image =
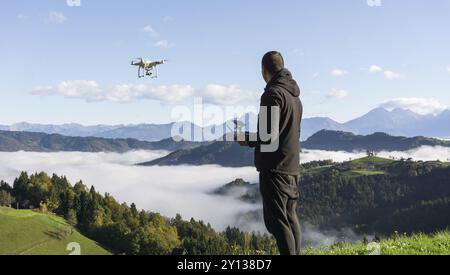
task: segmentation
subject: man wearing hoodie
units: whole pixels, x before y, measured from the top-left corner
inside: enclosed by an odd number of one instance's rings
[[[263,200],[264,221],[268,231],[274,235],[281,255],[300,255],[301,233],[299,219],[296,211],[299,194],[298,188],[300,169],[299,153],[300,149],[300,127],[303,109],[300,99],[300,89],[289,71],[284,66],[283,56],[277,52],[268,52],[262,59],[262,75],[267,84],[261,99],[258,129],[258,133],[254,136],[247,137],[245,141],[239,142],[243,146],[249,146],[255,149],[255,165],[260,174],[260,189]]]

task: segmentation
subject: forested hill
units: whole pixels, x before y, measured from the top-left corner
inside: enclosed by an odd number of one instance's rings
[[[93,186],[89,188],[80,181],[72,185],[65,177],[43,173],[28,175],[25,171],[10,184],[0,181],[0,221],[10,221],[5,223],[0,222],[0,254],[19,254],[25,252],[33,254],[62,254],[65,248],[62,244],[73,240],[82,244],[82,254],[103,254],[107,252],[94,245],[93,240],[116,254],[141,255],[158,255],[177,254],[201,255],[205,254],[218,255],[229,255],[272,254],[277,253],[275,240],[266,234],[244,232],[236,228],[229,227],[222,232],[215,231],[209,223],[192,219],[186,221],[179,215],[172,218],[165,217],[157,213],[137,209],[135,204],[120,203],[107,193],[103,195],[97,192]],[[12,205],[21,209],[34,209],[40,213],[54,213],[60,217],[39,215],[27,210],[13,210],[1,207]]]
[[[110,139],[91,137],[70,137],[57,134],[51,134],[27,132],[0,131],[0,151],[7,152],[25,151],[40,152],[74,151],[83,152],[116,152],[121,153],[134,150],[164,150],[173,151],[197,147],[199,143],[185,141],[175,142],[172,138],[156,142],[149,142],[132,139]]]
[[[379,234],[389,236],[395,232],[408,233],[415,233],[419,232],[434,233],[450,228],[450,163],[438,162],[416,162],[408,160],[395,160],[376,157],[368,157],[342,163],[334,163],[330,161],[313,162],[301,165],[301,176],[299,206],[298,210],[303,222],[320,228],[324,230],[332,230],[338,228],[350,228],[358,233],[365,234]],[[260,195],[257,185],[238,180],[215,190],[216,194],[224,196],[234,196],[244,201],[252,203],[260,203]]]
[[[243,147],[241,147],[238,143],[217,141],[211,144],[191,149],[180,150],[172,153],[165,157],[152,161],[140,164],[144,166],[153,166],[158,165],[162,166],[181,165],[205,165],[214,164],[226,167],[245,167],[254,165],[253,157],[254,153],[254,149]]]
[[[323,130],[318,132],[302,143],[302,148],[308,149],[338,151],[347,151],[349,152],[365,150],[384,151],[404,151],[424,146],[439,146],[450,147],[450,141],[446,141],[442,140],[424,137],[414,137],[412,138],[393,136],[383,133],[376,133],[366,136],[358,135],[348,132]]]
[[[383,133],[376,133],[372,135],[364,136],[355,135],[347,132],[322,130],[318,132],[306,141],[300,144],[303,149],[313,150],[346,151],[350,152],[370,150],[379,151],[403,151],[424,146],[446,146],[450,147],[450,141],[445,141],[436,139],[421,137],[408,138],[391,136]],[[164,165],[206,165],[210,164],[219,165],[226,167],[241,167],[254,165],[253,149],[249,148],[243,147],[235,143],[223,142],[215,142],[215,143],[203,145],[195,148],[179,150],[159,159],[141,164],[145,166]]]

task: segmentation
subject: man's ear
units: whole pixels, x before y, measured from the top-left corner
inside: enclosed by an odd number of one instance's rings
[[[263,77],[266,82],[268,82],[270,79],[269,73],[268,73],[267,69],[263,67],[262,70]]]

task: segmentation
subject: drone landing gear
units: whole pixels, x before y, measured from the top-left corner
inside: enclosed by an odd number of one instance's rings
[[[142,71],[141,73],[141,69],[139,66],[138,73],[138,77],[139,79],[145,77],[145,75],[144,75]]]
[[[158,78],[158,76],[157,69],[156,68],[152,68],[150,69],[146,69],[146,76],[150,77],[150,78],[154,79]],[[156,73],[156,74],[152,71],[156,70]]]
[[[153,79],[159,78],[158,77],[158,73],[157,69],[152,67],[152,68],[147,67],[141,68],[143,67],[139,67],[138,72],[138,78],[142,78],[149,77]],[[155,72],[156,70],[156,74]]]

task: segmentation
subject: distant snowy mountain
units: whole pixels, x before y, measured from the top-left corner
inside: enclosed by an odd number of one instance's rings
[[[322,130],[345,130],[345,127],[341,124],[329,118],[323,117],[317,117],[313,118],[307,118],[303,119],[301,129],[301,140],[305,140],[307,139],[314,134]]]
[[[90,126],[84,126],[76,123],[57,125],[35,124],[24,122],[20,122],[22,123],[17,123],[10,126],[0,126],[0,130],[11,131],[34,132],[40,132],[50,134],[59,134],[69,136],[77,136],[82,137],[93,136],[99,133],[111,130],[121,127],[123,125],[111,126],[104,125]]]
[[[381,132],[396,136],[400,136],[411,137],[420,136],[440,138],[450,138],[450,110],[447,110],[437,115],[423,115],[415,113],[409,110],[401,109],[395,109],[390,111],[383,108],[377,108],[360,117],[344,123],[339,123],[326,118],[307,118],[302,121],[302,140],[305,140],[320,130],[336,130],[350,132],[360,135],[370,135],[374,133]]]
[[[358,134],[371,134],[375,132],[383,132],[395,135],[404,135],[406,136],[417,135],[413,133],[416,131],[417,123],[421,123],[425,120],[428,120],[432,118],[431,116],[423,116],[408,110],[400,109],[396,109],[389,111],[383,108],[377,108],[363,116],[343,124],[346,130]]]
[[[159,141],[171,137],[171,130],[174,123],[164,124],[149,124],[127,125],[107,125],[85,126],[78,124],[48,125],[42,124],[34,124],[23,122],[8,126],[0,125],[0,130],[7,131],[33,132],[51,134],[58,134],[66,136],[81,137],[115,138],[122,139],[131,138],[150,142]],[[194,129],[201,132],[201,128],[185,121],[183,124],[188,130],[191,126],[191,133],[193,133]],[[184,133],[187,135],[185,139],[189,139],[189,133]]]
[[[360,117],[344,123],[340,123],[326,117],[304,118],[302,122],[301,140],[305,140],[321,130],[346,131],[361,135],[369,135],[378,132],[383,132],[391,135],[408,137],[421,136],[440,138],[450,138],[450,109],[436,115],[421,115],[405,109],[396,109],[389,111],[383,108],[377,108]],[[9,126],[0,125],[0,130],[11,131],[40,132],[50,134],[59,134],[67,136],[114,138],[132,138],[150,142],[162,140],[171,137],[171,129],[175,123],[161,124],[115,125],[84,126],[79,124],[47,125],[24,123],[19,123]],[[208,126],[204,128],[189,122],[183,122],[185,131],[179,135],[186,140],[212,140],[223,136],[224,132],[230,132],[234,127],[230,121],[220,125]],[[239,119],[247,124],[245,130],[255,132],[257,125],[257,114],[247,114]]]
[[[391,111],[388,111],[382,108],[378,108],[361,117],[343,124],[346,130],[357,134],[361,134],[365,135],[377,132],[382,132],[394,135],[399,135],[409,137],[417,136],[438,137],[450,137],[450,110],[444,111],[436,116],[432,115],[421,115],[405,109],[395,109]]]

